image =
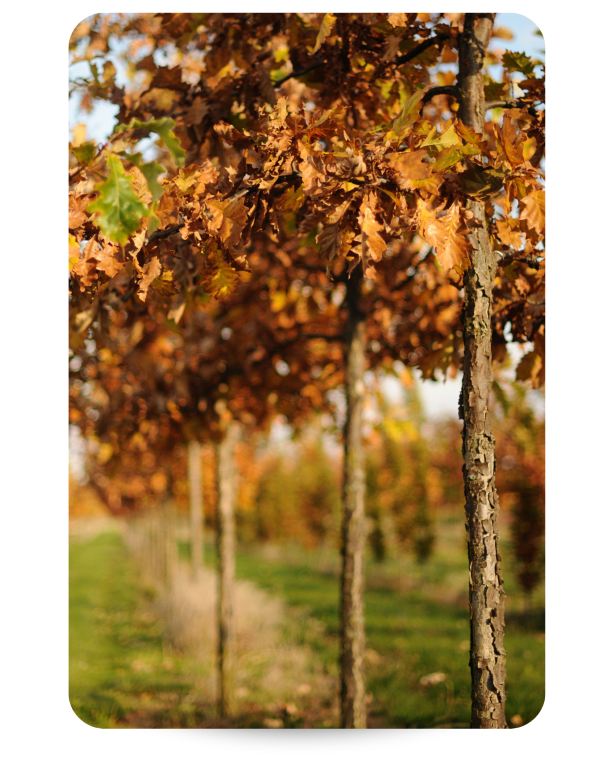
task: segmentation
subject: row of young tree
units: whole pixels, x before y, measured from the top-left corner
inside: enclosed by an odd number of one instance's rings
[[[217,445],[220,654],[222,678],[233,568],[232,462],[228,461],[236,429],[265,430],[277,414],[300,426],[315,411],[332,410],[331,392],[343,384],[345,395],[341,560],[340,690],[342,727],[366,727],[364,648],[365,455],[362,437],[366,370],[391,371],[398,361],[430,378],[462,370],[463,467],[470,574],[472,728],[505,728],[505,661],[494,445],[490,409],[493,361],[505,358],[507,340],[534,343],[517,368],[517,377],[544,384],[544,81],[536,61],[521,53],[489,50],[492,35],[510,36],[494,27],[494,14],[286,14],[160,14],[95,16],[78,25],[70,42],[74,61],[89,61],[92,78],[75,81],[85,108],[98,98],[118,105],[118,124],[108,142],[71,144],[70,221],[72,419],[86,437],[96,437],[111,505],[126,510],[128,501],[170,491],[173,461],[181,461],[181,445],[211,442]],[[153,133],[159,137],[157,157],[151,160],[141,141]],[[112,58],[134,76],[132,87],[122,87]],[[124,494],[122,482],[139,486],[143,493]]]

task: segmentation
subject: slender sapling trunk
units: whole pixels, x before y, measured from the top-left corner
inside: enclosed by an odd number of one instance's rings
[[[219,674],[218,709],[220,717],[225,717],[233,713],[234,634],[233,597],[235,569],[234,477],[233,449],[236,439],[237,427],[233,424],[228,429],[221,441],[216,445],[217,471],[217,534],[216,538],[218,581],[218,666]]]
[[[347,316],[345,332],[345,363],[346,375],[345,390],[347,411],[344,432],[343,517],[342,527],[341,618],[340,638],[341,642],[340,665],[341,687],[341,728],[366,728],[366,716],[364,661],[365,641],[364,622],[364,559],[365,537],[365,465],[362,441],[362,429],[365,388],[364,384],[366,333],[365,314],[360,310],[361,270],[358,266],[347,280]]]
[[[472,728],[506,728],[505,711],[505,652],[503,646],[504,624],[504,598],[498,550],[498,498],[495,486],[495,448],[489,405],[492,383],[491,316],[492,294],[497,261],[491,244],[484,203],[471,200],[468,205],[479,227],[473,230],[471,264],[464,274],[465,297],[463,310],[464,368],[459,414],[463,421],[463,467],[470,580],[470,629],[471,635],[470,664],[472,680]],[[460,102],[459,117],[465,125],[480,133],[484,133],[484,88],[482,74],[484,56],[492,31],[494,14],[468,14],[464,17],[464,29],[459,42],[459,78]]]

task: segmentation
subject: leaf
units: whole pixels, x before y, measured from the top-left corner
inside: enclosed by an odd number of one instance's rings
[[[101,251],[96,253],[97,265],[97,269],[105,274],[108,278],[113,278],[120,272],[124,265],[123,260],[119,260],[116,258],[118,253],[117,248],[106,242]]]
[[[98,249],[98,245],[94,239],[91,239],[86,245],[81,257],[73,266],[71,271],[78,283],[81,291],[90,286],[98,281],[98,277],[97,269],[98,263],[96,257],[96,253]]]
[[[457,175],[459,179],[462,192],[466,195],[475,199],[484,201],[488,199],[499,191],[503,185],[506,174],[502,172],[489,167],[483,167],[471,161],[467,161],[467,170]]]
[[[431,146],[441,146],[445,148],[453,146],[461,143],[453,125],[451,125],[441,134],[434,133],[436,134],[431,138],[427,137],[427,139],[421,144],[421,148]]]
[[[510,115],[507,112],[504,116],[501,127],[495,126],[499,137],[504,154],[512,169],[524,163],[523,148],[520,135],[516,133],[513,127]]]
[[[531,58],[524,53],[507,51],[503,54],[502,61],[504,67],[510,72],[519,71],[529,78],[534,76],[533,73],[535,66]]]
[[[390,13],[388,16],[388,21],[392,27],[407,27],[407,17],[406,13]]]
[[[216,200],[207,200],[207,208],[212,216],[208,225],[209,231],[217,235],[226,247],[238,244],[244,227],[248,218],[248,211],[243,202],[242,198],[228,201]]]
[[[455,125],[455,130],[458,135],[468,143],[485,153],[487,149],[487,144],[482,134],[475,131],[471,128],[465,125],[460,120],[459,119]]]
[[[402,190],[413,189],[411,182],[417,180],[429,178],[429,166],[422,162],[427,153],[427,149],[419,149],[419,150],[400,153],[390,153],[386,158],[388,166],[392,169],[396,182]]]
[[[157,292],[166,297],[177,294],[178,290],[172,270],[164,270],[160,275],[153,280],[152,286]]]
[[[314,54],[320,49],[324,41],[330,36],[336,21],[336,16],[333,14],[325,13],[321,24],[313,51]]]
[[[238,280],[238,275],[236,271],[225,262],[221,249],[214,241],[207,250],[207,265],[202,275],[202,283],[206,290],[212,297],[217,299],[224,298],[232,293]]]
[[[380,232],[384,231],[383,226],[377,220],[372,206],[373,198],[368,194],[363,197],[360,209],[359,216],[359,222],[361,226],[362,234],[362,239],[363,259],[365,255],[366,250],[368,254],[375,262],[379,262],[387,248],[385,240],[381,237]]]
[[[278,198],[276,208],[281,211],[290,211],[295,212],[299,210],[305,201],[304,187],[301,183],[296,189],[292,187],[289,188]]]
[[[522,198],[520,202],[523,208],[519,218],[527,221],[528,226],[538,234],[542,234],[545,229],[545,190],[532,190],[527,196]]]
[[[423,97],[428,89],[428,87],[424,87],[413,94],[410,98],[406,100],[398,117],[394,120],[391,130],[386,136],[387,138],[400,140],[405,136],[420,114],[420,108]]]
[[[92,142],[81,143],[79,146],[71,146],[71,150],[77,159],[80,165],[85,166],[90,166],[96,155],[96,145]]]
[[[132,188],[131,184],[133,177],[125,173],[121,162],[116,156],[109,154],[107,158],[109,169],[109,176],[106,181],[96,186],[99,196],[86,207],[88,212],[98,214],[97,219],[102,233],[109,239],[122,245],[126,243],[130,235],[138,230],[143,217],[149,215],[149,210],[138,198]]]
[[[138,298],[142,301],[145,301],[149,288],[152,283],[161,273],[161,265],[158,257],[154,256],[147,262],[142,269],[142,275],[137,280],[138,287],[137,294]]]
[[[173,130],[176,124],[172,118],[168,117],[157,118],[152,118],[146,122],[133,118],[129,125],[121,124],[116,127],[114,133],[126,130],[134,129],[157,133],[169,151],[173,159],[177,166],[183,167],[185,160],[185,152],[181,147],[179,142]]]
[[[436,160],[430,167],[431,172],[438,173],[442,172],[452,167],[461,160],[468,156],[473,156],[480,153],[479,149],[471,144],[467,145],[459,145],[461,144],[445,148],[438,154]]]
[[[81,255],[79,246],[75,239],[73,235],[69,233],[69,270],[73,271],[72,270],[73,266],[79,261]]]
[[[332,262],[337,255],[345,256],[349,250],[351,243],[354,238],[354,232],[348,228],[342,225],[343,219],[352,201],[351,197],[335,207],[328,215],[325,220],[325,225],[323,229],[316,237],[316,242],[320,248],[320,255],[327,261],[327,277],[330,277],[330,266]]]
[[[470,245],[465,235],[466,231],[461,215],[459,203],[455,202],[450,208],[448,213],[440,219],[441,233],[438,244],[435,249],[437,258],[445,273],[449,273],[453,269],[461,275],[469,265],[469,253]]]
[[[153,202],[157,202],[161,197],[164,190],[157,180],[158,176],[166,170],[161,165],[155,161],[145,163],[141,153],[132,154],[124,153],[124,156],[138,168],[144,175],[153,198]]]

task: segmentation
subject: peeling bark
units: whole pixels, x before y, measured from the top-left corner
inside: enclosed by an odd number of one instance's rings
[[[197,580],[203,566],[203,491],[202,468],[202,454],[200,442],[194,440],[189,442],[188,452],[189,487],[190,495],[190,529],[192,568],[193,579]]]
[[[218,670],[219,674],[218,707],[220,717],[225,717],[233,713],[234,705],[234,646],[235,642],[233,600],[235,569],[234,474],[233,450],[237,434],[236,425],[231,425],[216,448],[217,468],[217,534],[216,538],[218,583],[218,599],[217,603],[218,623]]]
[[[465,299],[463,308],[464,368],[459,414],[463,422],[463,445],[466,524],[469,560],[470,631],[471,635],[470,664],[472,680],[472,728],[506,728],[505,705],[504,596],[498,550],[498,498],[495,486],[495,446],[489,409],[489,401],[492,385],[491,316],[492,293],[496,267],[496,258],[490,241],[484,203],[471,200],[468,205],[480,227],[473,230],[471,264],[464,274]],[[459,116],[463,123],[480,133],[484,132],[484,91],[482,73],[484,53],[491,36],[494,14],[469,14],[465,15],[463,32],[459,42],[459,77],[460,103]]]
[[[366,331],[365,315],[359,308],[361,281],[361,270],[356,268],[347,281],[347,316],[345,332],[346,398],[346,420],[344,430],[344,457],[341,590],[341,647],[340,660],[341,682],[341,728],[366,728],[366,710],[364,664],[365,639],[364,626],[364,559],[365,537],[365,466],[362,442],[362,426],[365,390],[364,386]]]

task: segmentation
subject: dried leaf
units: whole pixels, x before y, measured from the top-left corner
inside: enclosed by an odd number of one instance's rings
[[[407,17],[406,13],[390,13],[388,16],[388,20],[392,27],[407,27]]]
[[[538,234],[542,234],[545,230],[545,190],[532,190],[527,196],[521,199],[522,211],[519,218],[527,221],[528,226]]]
[[[247,222],[248,216],[248,211],[243,202],[242,198],[228,201],[220,200],[209,200],[206,205],[207,209],[213,218],[208,222],[208,228],[211,233],[217,235],[226,247],[238,244],[243,230]]]
[[[409,190],[413,188],[412,181],[429,178],[429,166],[422,162],[427,153],[427,149],[419,149],[419,150],[400,153],[391,153],[386,157],[387,163],[393,173],[394,179],[401,189],[405,190]]]
[[[336,21],[336,15],[329,13],[325,13],[321,24],[313,51],[314,54],[320,49],[324,41],[330,36]]]

